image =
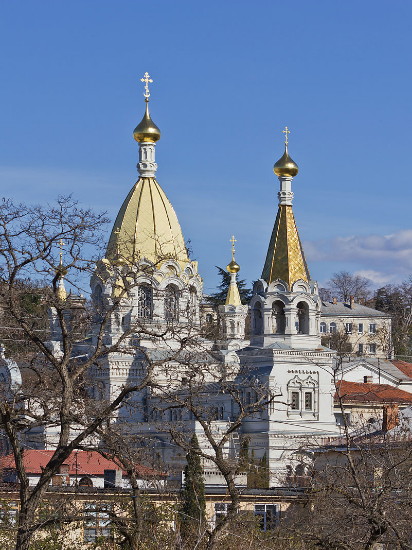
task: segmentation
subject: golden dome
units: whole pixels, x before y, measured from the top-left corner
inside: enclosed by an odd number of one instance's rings
[[[297,165],[289,155],[287,145],[285,147],[285,151],[283,155],[274,165],[274,173],[279,177],[284,176],[289,177],[293,177],[297,175],[299,170]]]
[[[110,238],[106,254],[106,258],[114,263],[119,262],[133,264],[144,257],[155,264],[163,259],[174,259],[184,262],[189,261],[184,239],[177,216],[170,202],[157,181],[153,178],[140,178],[128,194],[117,216]]]
[[[240,267],[236,262],[234,259],[227,265],[227,271],[230,273],[237,273],[240,271]]]
[[[146,107],[145,114],[142,119],[140,123],[135,127],[133,134],[135,140],[140,143],[143,142],[157,142],[160,138],[160,130],[157,126],[152,120],[150,116],[148,103],[148,99],[146,97]]]

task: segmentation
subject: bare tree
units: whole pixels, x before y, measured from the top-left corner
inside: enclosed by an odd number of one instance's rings
[[[90,393],[90,373],[99,368],[99,364],[113,353],[136,354],[140,350],[130,343],[130,336],[145,329],[137,323],[130,323],[113,341],[106,338],[114,314],[120,310],[124,298],[134,282],[128,275],[119,280],[119,273],[113,272],[115,291],[110,305],[100,309],[64,292],[61,281],[64,275],[73,288],[79,288],[95,269],[96,254],[102,241],[102,230],[107,220],[104,216],[81,208],[70,198],[59,198],[56,205],[31,207],[4,200],[0,207],[0,295],[4,317],[10,320],[25,344],[19,359],[23,381],[1,386],[0,425],[5,441],[13,456],[19,485],[19,511],[16,529],[16,549],[26,550],[30,547],[34,532],[57,520],[50,517],[48,521],[39,520],[37,512],[52,478],[74,449],[81,449],[92,444],[99,430],[114,417],[127,398],[148,385],[153,369],[148,358],[144,372],[132,382],[124,384],[116,393],[107,393],[97,400]],[[36,439],[43,438],[52,432],[55,442],[55,451],[34,486],[30,486],[24,465],[25,447]],[[51,312],[51,333],[46,334],[44,325],[39,326],[39,311],[26,308],[24,299],[28,288],[41,288],[42,309]],[[64,266],[59,256],[59,246],[65,245]],[[163,332],[155,335],[160,341]]]
[[[348,302],[352,295],[356,300],[363,299],[367,299],[370,295],[370,287],[371,283],[369,279],[361,276],[352,274],[346,271],[339,271],[341,272],[334,273],[326,285],[326,289],[322,289],[325,296],[336,296],[341,301]]]

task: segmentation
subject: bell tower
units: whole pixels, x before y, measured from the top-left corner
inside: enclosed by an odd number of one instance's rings
[[[292,348],[310,349],[320,347],[319,329],[320,303],[316,281],[311,281],[293,212],[292,206],[294,195],[292,191],[292,181],[299,171],[297,164],[291,158],[288,151],[290,130],[286,127],[283,131],[285,135],[285,148],[283,156],[274,164],[274,171],[281,185],[278,194],[278,210],[261,277],[254,285],[254,294],[251,301],[251,344],[262,346],[283,342]]]

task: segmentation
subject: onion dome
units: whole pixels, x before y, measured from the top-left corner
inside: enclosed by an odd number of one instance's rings
[[[157,126],[152,120],[150,116],[149,109],[149,101],[147,96],[145,100],[146,104],[146,108],[145,113],[141,121],[134,130],[133,135],[135,140],[140,143],[150,142],[153,143],[159,140],[161,135],[160,130]]]
[[[298,166],[288,154],[288,147],[286,143],[285,147],[285,151],[283,155],[274,165],[273,169],[275,174],[279,177],[293,177],[297,175],[299,170]]]
[[[240,271],[240,267],[236,262],[234,259],[227,265],[227,271],[230,273],[237,273]]]

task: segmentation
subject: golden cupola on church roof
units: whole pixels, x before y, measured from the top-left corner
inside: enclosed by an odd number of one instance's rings
[[[285,149],[284,153],[280,159],[275,163],[273,168],[274,172],[278,177],[282,176],[287,177],[295,177],[299,172],[298,166],[289,155],[288,150],[288,133],[290,133],[287,126],[284,131],[285,133]]]
[[[278,279],[287,283],[290,289],[297,280],[309,281],[310,277],[292,209],[293,194],[291,190],[291,181],[298,172],[298,167],[290,157],[288,153],[288,137],[289,131],[287,126],[284,131],[285,135],[285,154],[274,164],[274,171],[280,182],[280,190],[278,194],[279,202],[277,215],[270,241],[262,274],[262,278],[269,284]]]
[[[237,306],[241,305],[241,301],[236,279],[236,274],[240,271],[240,267],[237,263],[235,259],[235,245],[236,240],[233,235],[230,241],[232,246],[232,258],[231,262],[227,266],[227,270],[230,274],[231,278],[226,299],[225,305],[230,305]]]
[[[107,249],[106,256],[111,262],[119,264],[133,264],[144,258],[156,264],[165,259],[173,259],[184,262],[189,261],[187,252],[181,228],[176,214],[170,202],[155,177],[157,166],[155,159],[155,146],[160,137],[160,131],[150,118],[148,108],[150,76],[146,72],[142,80],[145,84],[145,92],[146,112],[141,122],[134,131],[134,137],[139,143],[139,162],[137,166],[140,177],[127,196],[118,214],[112,230]]]

